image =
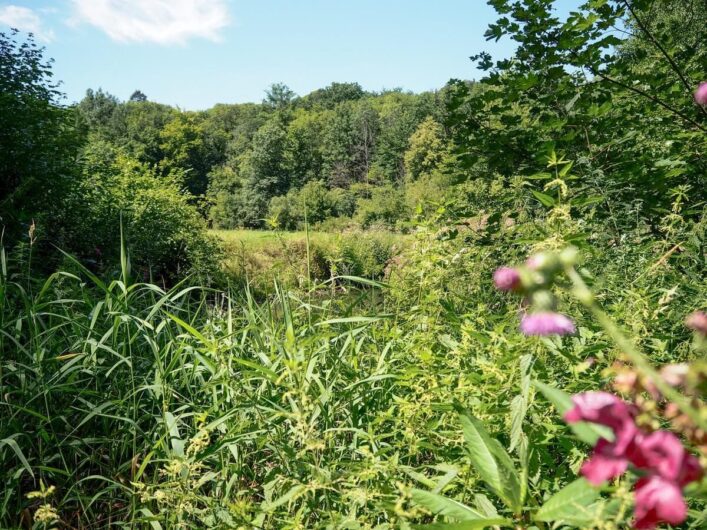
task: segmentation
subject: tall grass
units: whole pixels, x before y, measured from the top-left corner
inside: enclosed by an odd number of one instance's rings
[[[354,306],[341,309],[330,299],[313,306],[277,287],[274,298],[258,304],[247,291],[231,296],[181,284],[167,291],[148,283],[131,283],[126,261],[122,277],[107,284],[76,263],[77,273],[60,272],[32,290],[4,272],[0,281],[0,328],[2,403],[0,456],[4,462],[1,512],[4,524],[15,525],[38,505],[27,500],[26,494],[39,488],[39,481],[57,487],[55,503],[66,523],[74,526],[115,524],[192,525],[199,521],[215,526],[257,523],[278,529],[284,524],[276,515],[289,504],[299,504],[303,522],[322,510],[348,512],[341,485],[355,488],[369,480],[358,474],[373,465],[364,449],[376,447],[378,435],[370,430],[371,419],[390,405],[392,379],[388,372],[391,338],[375,333],[372,326],[385,315],[353,316]]]

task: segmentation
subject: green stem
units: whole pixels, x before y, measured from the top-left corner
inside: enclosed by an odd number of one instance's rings
[[[665,398],[675,403],[700,429],[707,430],[707,418],[703,418],[699,411],[692,407],[688,399],[664,381],[660,375],[651,365],[647,359],[596,302],[591,292],[581,277],[573,267],[567,267],[565,272],[574,285],[575,294],[581,303],[590,310],[593,315],[624,354],[634,365],[641,372],[648,376]]]

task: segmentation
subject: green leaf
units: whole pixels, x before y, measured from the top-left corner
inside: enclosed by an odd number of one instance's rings
[[[586,508],[597,500],[600,494],[598,490],[590,485],[583,477],[571,483],[559,491],[548,500],[538,511],[535,515],[534,519],[538,521],[549,522],[575,520],[580,513],[587,512]]]
[[[468,521],[453,523],[434,523],[427,525],[414,525],[413,528],[417,530],[474,530],[487,528],[493,526],[512,526],[512,521],[502,518],[486,518],[472,521]]]
[[[519,474],[512,462],[510,457],[498,441],[491,437],[477,418],[462,410],[460,415],[463,431],[473,466],[481,478],[504,503],[516,513],[521,511],[521,489],[519,481]]]
[[[0,445],[6,445],[11,448],[18,458],[27,472],[33,477],[35,476],[30,465],[24,454],[14,438],[18,436],[18,433],[11,436],[0,440]]]
[[[568,424],[570,428],[579,439],[590,445],[594,445],[599,438],[603,438],[613,442],[613,432],[609,429],[603,426],[585,422],[579,422],[572,424]],[[573,407],[571,396],[563,391],[545,384],[534,380],[533,384],[555,407],[560,415],[562,416]]]
[[[455,500],[447,498],[442,495],[419,489],[413,489],[411,493],[413,502],[429,510],[435,515],[450,517],[462,521],[470,521],[485,518],[481,513]]]
[[[554,198],[544,193],[540,192],[536,190],[531,190],[536,199],[540,202],[547,207],[553,207],[556,202]]]
[[[529,401],[530,379],[530,371],[533,361],[532,355],[525,355],[519,360],[521,393],[514,397],[511,403],[511,427],[509,451],[513,451],[519,442],[523,432],[522,427],[527,411]]]

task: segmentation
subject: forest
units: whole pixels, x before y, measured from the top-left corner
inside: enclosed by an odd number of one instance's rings
[[[260,103],[224,103],[196,112],[152,101],[139,87],[125,100],[95,86],[77,103],[67,104],[47,52],[32,35],[12,28],[0,37],[0,527],[33,529],[148,528],[391,530],[707,528],[707,78],[707,3],[703,0],[589,0],[562,17],[554,0],[488,0],[497,17],[484,33],[487,41],[512,40],[514,56],[501,59],[481,50],[447,50],[470,57],[470,79],[453,79],[436,90],[418,93],[397,89],[368,92],[357,82],[337,82],[300,96],[283,83],[271,84]]]

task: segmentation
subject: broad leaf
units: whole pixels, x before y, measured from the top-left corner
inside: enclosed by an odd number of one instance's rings
[[[559,491],[554,495],[539,509],[534,518],[538,521],[549,522],[574,520],[583,513],[592,513],[586,509],[599,498],[599,491],[588,483],[583,477],[571,483]]]
[[[531,190],[536,199],[542,204],[547,207],[553,207],[556,202],[554,198],[544,193],[535,190]]]
[[[418,489],[413,489],[411,493],[413,502],[429,510],[434,514],[453,518],[462,521],[470,521],[484,519],[484,516],[479,512],[457,501],[432,492]]]
[[[412,527],[416,530],[475,530],[487,528],[494,526],[512,526],[512,521],[502,518],[488,518],[472,521],[467,521],[455,523],[434,523],[427,525],[415,525]]]
[[[517,513],[521,510],[521,489],[519,479],[519,473],[515,468],[510,457],[498,441],[491,437],[478,419],[463,411],[460,411],[460,417],[465,438],[473,466],[482,479],[499,498],[510,508]]]

